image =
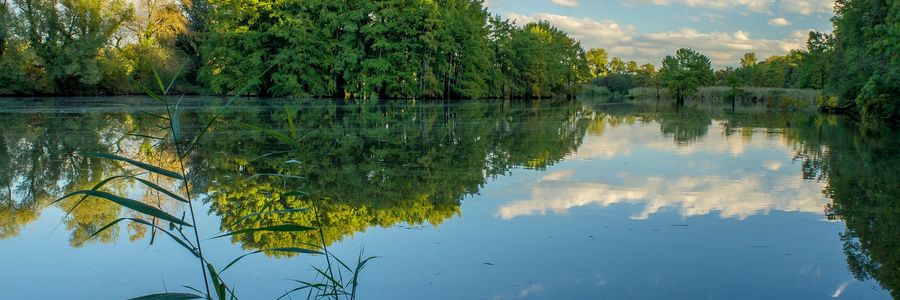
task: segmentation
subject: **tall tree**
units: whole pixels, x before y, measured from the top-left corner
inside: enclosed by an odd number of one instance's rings
[[[702,54],[690,49],[683,48],[678,50],[674,56],[670,55],[665,57],[662,62],[662,66],[659,74],[663,85],[675,96],[678,104],[683,105],[687,96],[693,95],[698,91],[701,86],[712,84],[714,80],[713,72],[709,58]]]
[[[751,68],[755,66],[756,65],[758,61],[757,56],[755,52],[748,52],[750,53],[745,53],[742,57],[740,63],[741,63],[741,67],[746,68]]]
[[[610,73],[619,74],[624,74],[627,72],[626,68],[626,64],[621,58],[617,57],[613,57],[610,62],[609,65],[609,69]]]
[[[834,52],[831,58],[833,64],[841,67],[831,69],[827,86],[827,90],[839,96],[845,105],[855,105],[860,108],[864,115],[878,119],[895,120],[900,114],[900,61],[897,55],[900,51],[900,5],[897,1],[871,0],[839,0],[835,2],[834,31]]]
[[[588,50],[586,54],[587,64],[593,78],[605,76],[609,73],[609,61],[608,54],[606,50],[602,48],[593,48]]]
[[[77,94],[89,91],[101,80],[101,68],[99,57],[104,49],[109,46],[114,35],[125,21],[131,18],[133,10],[122,0],[14,0],[14,4],[19,8],[22,22],[26,29],[24,35],[29,45],[35,52],[48,77],[55,84],[55,92],[66,94]]]

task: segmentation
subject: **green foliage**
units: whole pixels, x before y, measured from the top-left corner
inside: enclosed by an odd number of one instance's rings
[[[148,85],[152,79],[152,70],[159,70],[163,75],[172,76],[179,71],[183,54],[175,49],[175,40],[184,30],[184,19],[178,5],[170,0],[109,1],[103,0],[15,0],[10,3],[5,2],[0,12],[0,83],[0,95],[33,95],[56,94],[68,95],[91,94],[124,94],[141,92],[134,84],[134,80]]]
[[[856,105],[866,117],[885,120],[897,120],[900,112],[897,108],[900,101],[900,59],[897,55],[900,51],[900,4],[895,1],[853,0],[841,0],[836,2],[834,22],[834,50],[830,57],[831,64],[839,66],[830,73],[826,84],[829,91],[839,97],[843,103],[849,102]]]
[[[674,56],[667,56],[663,59],[661,68],[659,74],[661,83],[674,95],[678,103],[683,104],[686,97],[691,96],[698,92],[700,87],[706,85],[711,85],[714,81],[714,76],[709,58],[693,50],[683,48],[678,50]]]
[[[602,48],[593,48],[586,52],[586,58],[588,65],[588,67],[592,77],[595,78],[606,76],[609,72],[608,54],[606,50]]]
[[[637,80],[637,76],[629,74],[624,74],[612,73],[606,76],[598,78],[593,81],[593,85],[604,88],[615,94],[623,95],[628,93],[632,89],[638,86]]]
[[[489,15],[479,0],[456,0],[440,2],[416,0],[381,1],[312,1],[302,2],[264,1],[249,3],[244,1],[214,0],[211,17],[218,21],[210,25],[209,39],[201,46],[205,64],[202,74],[215,92],[228,92],[240,87],[246,73],[272,70],[254,84],[255,94],[262,95],[355,98],[471,98],[494,97],[541,97],[576,93],[588,75],[585,54],[579,43],[548,23],[525,24],[521,29],[498,17]]]

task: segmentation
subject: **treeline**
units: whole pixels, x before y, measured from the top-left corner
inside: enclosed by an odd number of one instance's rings
[[[839,101],[833,104],[840,108],[855,107],[861,110],[863,115],[883,119],[900,120],[900,1],[866,0],[837,0],[835,4],[834,31],[833,47],[825,49],[824,54],[828,70],[826,77],[826,91],[838,97]]]
[[[795,49],[784,55],[774,55],[760,61],[755,52],[745,53],[741,60],[738,68],[729,67],[723,70],[717,70],[715,74],[716,86],[730,86],[729,77],[736,77],[742,86],[778,88],[821,89],[825,87],[829,66],[825,58],[825,51],[833,47],[831,35],[814,31],[809,33],[806,49]]]
[[[119,94],[140,92],[132,81],[151,83],[154,70],[166,77],[178,77],[175,90],[191,93],[232,93],[250,84],[249,93],[258,95],[357,98],[443,98],[542,97],[572,95],[578,92],[589,75],[584,52],[578,41],[546,22],[531,23],[520,26],[487,12],[481,0],[298,1],[178,0],[139,0],[127,3],[122,0],[11,0],[0,8],[0,94]]]
[[[832,35],[816,32],[810,32],[806,49],[791,50],[787,55],[773,55],[759,62],[756,53],[747,53],[742,57],[739,68],[729,67],[713,71],[711,78],[708,73],[700,74],[698,79],[703,86],[732,86],[736,80],[738,85],[746,87],[824,89],[831,66],[827,61],[826,51],[833,49],[833,39]],[[593,79],[593,85],[605,88],[611,93],[626,94],[632,89],[638,87],[654,87],[662,82],[654,65],[649,63],[640,65],[634,61],[625,62],[617,56],[607,60],[608,55],[605,49],[597,48],[587,51],[587,58]],[[708,57],[691,50],[699,59],[709,61]]]

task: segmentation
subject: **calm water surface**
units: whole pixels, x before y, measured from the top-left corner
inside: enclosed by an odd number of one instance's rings
[[[230,110],[189,160],[195,191],[203,196],[199,224],[203,238],[248,226],[266,226],[290,222],[322,226],[326,243],[339,256],[354,260],[360,254],[378,256],[363,273],[360,286],[362,299],[889,299],[900,296],[900,135],[889,129],[863,126],[844,117],[769,113],[754,107],[740,107],[736,114],[718,106],[696,105],[680,109],[653,103],[606,103],[597,100],[517,102],[448,102],[342,103],[312,100],[245,100]],[[146,228],[124,224],[85,242],[92,233],[116,218],[137,215],[102,200],[89,200],[67,215],[75,200],[49,203],[68,192],[90,188],[104,178],[128,171],[127,166],[86,156],[90,152],[110,152],[175,169],[171,148],[136,134],[161,135],[160,121],[151,115],[163,109],[142,98],[89,98],[81,99],[0,100],[0,299],[119,299],[163,291],[185,291],[183,285],[202,286],[194,258],[170,240],[152,237]],[[261,255],[248,257],[222,275],[247,299],[274,299],[293,287],[289,279],[313,280],[312,266],[323,266],[322,256]],[[202,241],[209,259],[223,264],[248,251],[321,242],[318,234],[257,233],[238,237]],[[182,103],[186,134],[195,133],[222,100],[194,98]],[[133,182],[119,181],[107,190],[158,206],[179,216],[184,207],[158,198]],[[277,196],[297,188],[311,195],[284,201],[286,206],[311,208],[306,212],[241,219],[261,210]],[[247,124],[300,135],[303,147],[296,150],[250,128]],[[252,175],[278,172],[304,176],[303,181]],[[177,183],[155,178],[168,188],[179,189]],[[325,215],[319,224],[312,210]]]

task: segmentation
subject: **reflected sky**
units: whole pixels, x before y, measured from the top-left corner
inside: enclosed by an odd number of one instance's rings
[[[674,212],[684,217],[715,214],[723,218],[744,219],[752,215],[765,214],[772,210],[809,213],[823,215],[825,206],[830,200],[822,194],[825,184],[821,182],[803,180],[800,174],[800,163],[793,158],[793,146],[781,136],[760,132],[748,136],[726,135],[727,129],[720,123],[712,124],[709,134],[687,146],[677,147],[666,136],[659,134],[658,124],[648,123],[616,127],[608,126],[603,134],[588,133],[583,146],[564,163],[565,169],[548,173],[534,182],[529,182],[530,197],[501,206],[496,213],[497,217],[507,220],[522,216],[552,214],[564,215],[571,209],[591,205],[606,207],[616,204],[629,204],[642,207],[640,211],[630,216],[634,220],[645,220],[657,213],[664,211]]]
[[[849,269],[844,239],[854,240],[841,216],[828,215],[834,202],[825,192],[836,185],[812,175],[808,158],[831,148],[805,139],[778,116],[754,114],[735,116],[693,111],[686,115],[627,105],[595,106],[580,103],[428,104],[416,107],[336,105],[313,101],[299,128],[311,133],[308,157],[309,168],[331,166],[328,170],[309,171],[310,179],[304,186],[336,201],[328,211],[334,215],[331,250],[339,257],[355,258],[362,252],[379,257],[368,266],[361,277],[361,299],[891,299],[875,279],[857,276]],[[175,244],[163,238],[148,246],[149,236],[124,225],[109,240],[72,247],[73,231],[88,232],[100,223],[64,221],[65,205],[31,208],[20,198],[0,203],[0,223],[14,224],[0,240],[0,299],[74,298],[81,299],[121,299],[165,290],[182,291],[181,285],[199,286],[195,261]],[[207,202],[198,208],[200,237],[216,236],[225,220],[253,207],[234,200],[263,199],[283,187],[272,182],[245,180],[240,176],[249,168],[265,168],[251,160],[273,145],[241,128],[241,122],[271,122],[260,116],[271,107],[250,104],[239,108],[232,127],[222,126],[207,156],[192,160],[192,167],[206,173]],[[62,149],[64,154],[77,152],[66,147],[86,144],[82,139],[54,145],[55,137],[74,132],[101,136],[99,148],[146,149],[121,135],[140,121],[131,117],[102,111],[56,120],[62,129],[47,125],[32,111],[0,116],[2,122],[32,124],[10,127],[0,138],[15,139],[5,145],[20,145],[39,139],[33,148]],[[271,257],[250,255],[224,274],[245,299],[274,299],[292,287],[289,279],[312,279],[311,265],[322,265],[320,256]],[[259,238],[204,240],[205,252],[213,262],[228,261],[258,247]],[[0,168],[0,178],[14,173],[16,186],[28,187],[21,178],[30,172],[27,156],[13,152]],[[843,124],[844,119],[791,116],[786,120]],[[125,185],[119,188],[134,198],[144,197],[146,191]],[[148,152],[135,157],[167,160],[164,154]],[[45,199],[66,187],[50,184]],[[276,236],[261,240],[290,243],[295,240]],[[811,165],[828,167],[831,162],[820,158]],[[53,151],[46,151],[50,161],[59,160]],[[863,136],[874,145],[879,136]],[[91,210],[115,216],[116,211]],[[180,206],[164,206],[175,212]]]

